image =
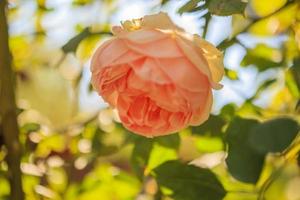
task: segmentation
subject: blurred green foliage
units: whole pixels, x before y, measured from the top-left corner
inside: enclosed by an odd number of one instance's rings
[[[76,18],[72,34],[68,34],[68,39],[54,43],[51,31],[53,25],[63,17],[58,11],[60,7],[51,7],[51,0],[9,0],[8,21],[11,27],[10,44],[17,84],[16,88],[20,130],[20,140],[22,147],[21,169],[23,174],[23,188],[27,200],[44,200],[48,199],[61,200],[135,200],[216,200],[220,199],[231,200],[300,200],[299,154],[300,150],[299,125],[300,102],[300,2],[296,0],[225,0],[182,0],[177,11],[179,15],[193,15],[198,16],[204,38],[209,31],[210,25],[216,16],[226,16],[232,23],[230,36],[217,45],[226,56],[231,47],[238,46],[244,49],[245,53],[238,69],[225,68],[227,84],[239,85],[240,70],[254,69],[258,75],[267,74],[260,83],[253,83],[254,93],[246,96],[241,95],[244,101],[240,104],[233,102],[225,105],[217,111],[202,125],[188,128],[172,135],[155,138],[145,138],[131,133],[122,127],[115,112],[109,108],[94,109],[95,105],[87,105],[92,108],[88,113],[82,106],[81,94],[93,95],[91,88],[83,84],[90,56],[96,47],[103,41],[111,36],[110,29],[112,22],[110,17],[125,5],[127,1],[107,0],[81,0],[63,1],[61,7],[67,7],[68,12],[85,13],[95,6],[99,6],[98,17],[99,21],[92,19],[88,22]],[[3,144],[1,129],[6,124],[0,124],[0,200],[9,200],[8,166],[5,160],[8,151]],[[28,7],[33,7],[32,24],[29,31],[23,31],[20,25]],[[159,6],[163,8],[173,5],[175,0],[153,1],[154,10]],[[262,40],[253,46],[244,43],[243,36]],[[266,41],[271,38],[277,40],[279,45],[272,45]],[[256,102],[267,97],[267,101],[263,107]],[[271,71],[275,76],[267,75]]]

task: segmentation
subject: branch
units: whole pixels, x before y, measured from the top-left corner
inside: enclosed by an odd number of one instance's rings
[[[8,27],[5,14],[6,8],[6,0],[1,0],[0,3],[0,106],[0,122],[2,125],[2,131],[5,145],[7,149],[7,154],[6,158],[8,166],[8,175],[10,182],[10,200],[24,200],[24,194],[22,188],[20,165],[21,150],[18,137],[19,131],[17,121],[16,106],[15,101],[13,72],[11,68],[11,62],[9,50],[8,39]]]

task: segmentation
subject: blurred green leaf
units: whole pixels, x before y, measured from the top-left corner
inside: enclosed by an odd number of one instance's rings
[[[76,49],[76,57],[84,61],[85,61],[90,58],[97,44],[101,38],[100,35],[92,35],[82,40],[79,44]]]
[[[247,7],[247,10],[251,16],[256,17],[264,17],[269,15],[275,12],[285,5],[287,1],[288,0],[273,0],[272,2],[272,6],[271,6],[269,1],[259,0],[249,0],[249,3]]]
[[[155,168],[161,164],[169,160],[174,160],[178,158],[177,152],[175,149],[162,146],[156,143],[155,143],[151,152],[149,159],[148,164],[145,170],[145,175],[147,175]]]
[[[225,119],[228,121],[230,121],[232,119],[236,112],[237,108],[237,107],[234,103],[231,103],[224,105],[221,110],[220,115]]]
[[[238,79],[238,75],[237,71],[232,70],[227,68],[225,68],[225,74],[229,79],[234,80],[238,80],[239,78]]]
[[[163,5],[167,4],[170,0],[161,0],[161,5]]]
[[[264,44],[258,44],[255,48],[251,49],[247,49],[247,52],[241,63],[242,66],[255,65],[258,69],[260,71],[264,71],[271,68],[281,67],[282,65],[282,57],[281,53],[279,49],[272,48]]]
[[[290,118],[279,118],[277,119],[270,120],[260,124],[259,124],[252,128],[251,132],[249,135],[249,142],[252,148],[256,150],[260,153],[265,154],[269,152],[281,152],[287,148],[292,142],[298,133],[300,129],[299,124],[294,120]]]
[[[294,58],[293,65],[291,68],[291,71],[297,86],[299,91],[300,91],[300,58],[296,58],[295,60]]]
[[[188,2],[178,9],[180,10],[176,11],[181,14],[185,12],[188,12],[195,9],[200,1],[204,1],[202,0],[189,0]]]
[[[144,175],[144,171],[148,163],[153,146],[153,142],[152,139],[147,138],[143,137],[140,137],[135,141],[133,150],[131,156],[131,160],[132,166],[134,170],[141,180]]]
[[[206,153],[210,153],[224,150],[224,147],[222,139],[218,137],[210,137],[204,136],[200,136],[196,138],[196,140],[195,144],[197,149],[201,152]]]
[[[243,119],[236,117],[231,123],[228,128],[226,132],[226,139],[228,143],[228,157],[226,158],[226,162],[229,171],[233,177],[240,181],[251,183],[256,183],[260,176],[263,167],[264,161],[264,155],[258,153],[254,150],[251,147],[248,143],[249,137],[251,133],[251,129],[255,126],[259,124],[259,122],[255,120],[251,119]]]
[[[277,34],[279,34],[285,31],[295,22],[297,13],[298,11],[298,5],[299,4],[290,2],[293,3],[287,6],[286,6],[278,12],[269,17],[264,18],[260,20],[259,20],[255,23],[249,28],[249,32],[256,35],[265,36],[273,36]]]
[[[211,136],[222,136],[223,131],[222,130],[222,129],[226,123],[226,121],[220,116],[211,114],[208,120],[201,125],[191,127],[192,132],[193,134]]]
[[[241,14],[235,14],[233,15],[232,16],[232,26],[230,38],[233,38],[240,33],[246,30],[252,22],[252,20],[248,18]]]
[[[222,185],[216,177],[210,170],[201,168],[191,165],[184,164],[177,161],[168,161],[154,169],[153,174],[162,190],[164,193],[164,189],[167,189],[169,191],[169,195],[176,200],[221,200],[225,196],[226,192]]]
[[[92,34],[89,29],[90,28],[85,28],[84,30],[69,40],[66,44],[62,46],[62,49],[64,53],[71,53],[71,52],[75,53],[81,41],[88,37]]]
[[[90,126],[89,130],[86,130],[85,132],[85,136],[88,137],[93,136],[91,140],[92,140],[92,149],[94,153],[98,156],[106,156],[117,152],[119,149],[117,146],[113,145],[109,145],[104,143],[103,140],[104,133],[98,126],[96,127]]]
[[[30,132],[35,132],[40,130],[40,124],[34,123],[28,123],[24,124],[21,128],[21,132],[25,134],[32,133]]]
[[[247,4],[241,0],[209,0],[208,2],[208,6],[209,12],[215,15],[226,16],[230,15],[235,14],[243,13]]]
[[[72,4],[78,6],[83,6],[91,3],[95,1],[93,0],[73,0]]]
[[[166,147],[171,148],[178,149],[180,144],[180,138],[178,133],[169,135],[165,136],[162,136],[154,138],[155,141],[159,144]]]

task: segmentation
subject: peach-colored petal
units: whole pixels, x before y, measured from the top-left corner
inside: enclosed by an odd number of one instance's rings
[[[135,31],[126,33],[126,36],[124,33],[121,37],[120,35],[120,38],[131,41],[132,42],[142,44],[153,42],[168,38],[169,37],[168,35],[163,33],[158,30],[148,29],[142,29]]]
[[[129,74],[127,85],[128,83],[128,88],[139,91],[150,98],[155,101],[157,105],[164,109],[171,110],[174,112],[181,111],[185,110],[187,106],[187,101],[181,95],[173,84],[169,84],[161,85],[150,81],[139,76],[135,73],[133,72]]]
[[[210,43],[201,38],[197,35],[194,35],[194,41],[198,48],[202,49],[204,57],[205,57],[208,62],[210,71],[211,71],[213,81],[215,82],[219,82],[222,78],[224,75],[223,55],[219,50]]]
[[[178,86],[187,90],[196,92],[197,91],[203,91],[207,85],[208,81],[207,77],[193,65],[190,61],[185,58],[170,58],[168,59],[160,59],[156,61],[157,63],[157,67],[158,67],[166,73],[172,80]]]
[[[151,43],[142,44],[133,42],[128,40],[124,40],[128,48],[132,50],[145,56],[161,58],[165,58],[182,57],[184,56],[181,51],[178,47],[174,42],[173,38],[168,38],[166,39],[158,40]],[[159,52],[158,49],[157,49],[159,46]]]
[[[142,19],[141,23],[141,27],[143,28],[160,29],[164,29],[177,30],[182,31],[183,29],[175,25],[166,13],[162,12],[159,13],[154,15],[147,15]]]
[[[194,113],[191,119],[190,125],[195,126],[199,125],[206,121],[208,118],[210,114],[210,112],[212,105],[212,94],[211,90],[208,90],[208,93],[206,97],[206,102],[202,105],[204,106],[200,107],[198,111]]]
[[[150,58],[144,58],[135,61],[131,63],[132,68],[135,73],[136,74],[141,78],[145,80],[148,80],[155,83],[160,84],[170,84],[172,83],[169,77],[165,75],[163,71],[158,68],[157,64],[154,59]]]
[[[176,40],[178,44],[182,50],[191,62],[196,66],[197,66],[200,71],[207,76],[213,88],[218,89],[220,89],[222,86],[218,83],[213,81],[211,72],[209,69],[208,63],[205,58],[201,53],[197,52],[197,50],[192,42],[186,39],[181,37],[177,37]]]
[[[91,69],[92,73],[97,73],[101,67],[104,67],[108,66],[114,61],[126,53],[128,50],[127,46],[126,46],[122,40],[118,39],[113,39],[106,41],[101,47],[97,49],[93,56],[91,63]]]

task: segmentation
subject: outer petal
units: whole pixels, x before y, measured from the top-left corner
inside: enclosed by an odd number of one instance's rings
[[[125,40],[124,38],[124,41],[129,49],[145,56],[160,58],[165,58],[182,57],[184,56],[174,41],[172,37],[167,37],[167,38],[156,40],[150,43],[142,43],[130,40]]]
[[[202,105],[204,106],[200,107],[198,111],[193,113],[193,115],[191,119],[190,125],[195,126],[199,125],[206,121],[208,118],[210,114],[210,112],[212,105],[213,100],[212,97],[212,91],[210,90],[209,89],[206,98],[206,102]]]
[[[158,30],[152,29],[139,29],[141,30],[131,31],[133,32],[128,32],[125,34],[119,36],[119,38],[125,39],[130,41],[134,43],[145,44],[145,43],[149,43],[167,38],[168,37],[169,37],[168,35],[163,33]]]
[[[183,29],[175,25],[166,13],[162,12],[160,12],[160,13],[152,15],[147,15],[142,19],[141,23],[141,27],[144,28],[161,29],[166,29],[183,31]]]
[[[176,86],[187,90],[193,92],[199,92],[205,90],[208,85],[208,80],[206,76],[194,66],[194,64],[190,62],[187,58],[184,57],[180,58],[158,59],[156,60],[158,68],[159,66],[161,70],[164,71],[173,82]]]
[[[216,82],[222,81],[221,80],[224,75],[223,55],[218,49],[208,42],[203,39],[197,35],[194,35],[194,41],[197,47],[201,49],[202,49],[204,57],[205,57],[208,62],[210,71],[211,71],[213,81]]]
[[[127,53],[128,49],[128,48],[124,43],[122,40],[115,38],[113,39],[111,39],[105,42],[97,49],[92,58],[91,65],[91,69],[92,73],[97,73],[100,69],[100,68],[111,65],[112,61],[113,62],[126,53]]]
[[[182,37],[183,36],[178,35],[178,37],[176,37],[178,44],[184,53],[187,57],[201,72],[207,76],[213,88],[218,89],[219,89],[223,86],[219,84],[220,83],[214,81],[212,77],[212,73],[210,70],[208,62],[201,51],[199,51],[195,45],[194,46],[193,42],[187,39]]]

